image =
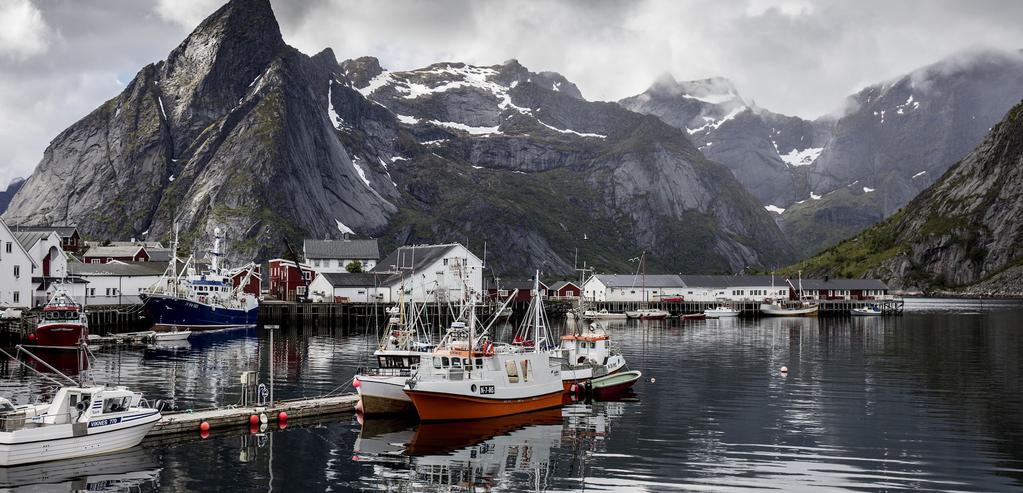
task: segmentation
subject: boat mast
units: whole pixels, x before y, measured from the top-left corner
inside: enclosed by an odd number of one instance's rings
[[[534,349],[538,351],[540,342],[540,334],[541,314],[542,308],[539,290],[539,271],[536,269],[534,280],[533,294],[535,302],[534,305],[534,319],[535,323],[534,332]]]

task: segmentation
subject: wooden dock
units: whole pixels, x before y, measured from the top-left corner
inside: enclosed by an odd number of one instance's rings
[[[665,302],[653,301],[648,303],[619,301],[609,301],[587,302],[588,309],[599,310],[605,309],[613,313],[622,313],[639,309],[646,306],[667,311],[674,317],[686,314],[701,313],[707,309],[722,306],[737,309],[742,317],[762,317],[760,310],[761,302],[748,300],[746,301],[714,301],[710,302],[700,301]],[[903,315],[904,301],[901,297],[887,299],[851,300],[819,300],[819,316],[849,316],[852,309],[875,305],[881,309],[883,315]],[[576,302],[570,300],[560,299],[547,302],[548,311],[555,310],[563,311]]]
[[[276,422],[280,412],[286,412],[289,419],[321,416],[353,412],[359,399],[358,394],[343,394],[343,395],[282,401],[270,406],[256,406],[217,408],[189,411],[166,413],[146,437],[183,433],[198,433],[202,422],[209,422],[211,433],[218,429],[245,427],[250,426],[250,416],[265,414],[269,422]]]

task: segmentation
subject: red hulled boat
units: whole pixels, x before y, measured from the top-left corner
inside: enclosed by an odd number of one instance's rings
[[[88,322],[83,307],[64,291],[58,289],[43,309],[42,316],[33,334],[35,344],[46,347],[76,347],[88,338]]]

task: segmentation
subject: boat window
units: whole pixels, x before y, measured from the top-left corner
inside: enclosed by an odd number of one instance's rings
[[[476,358],[476,367],[478,368],[482,368],[483,366],[483,362],[482,358]]]
[[[472,366],[472,360],[469,358],[464,358],[462,362],[464,367],[469,368],[473,367]]]
[[[446,368],[450,366],[449,358],[447,357],[443,357],[442,360],[442,366]]]
[[[104,399],[104,402],[102,412],[107,413],[123,412],[127,410],[130,398],[126,397],[119,397],[113,398]]]
[[[506,362],[506,371],[508,378],[509,383],[518,383],[518,369],[515,361],[511,360]]]
[[[453,358],[451,359],[452,367],[456,368],[460,368],[462,367],[461,360],[458,358]]]
[[[434,357],[433,360],[433,366],[438,369],[442,367],[441,360],[439,357]]]

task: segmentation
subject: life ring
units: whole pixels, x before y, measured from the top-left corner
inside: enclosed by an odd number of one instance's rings
[[[201,296],[198,298],[200,303],[206,303],[206,296]]]
[[[488,340],[484,342],[483,347],[483,352],[485,356],[490,356],[494,355],[494,350],[495,352],[494,344],[490,341]]]

